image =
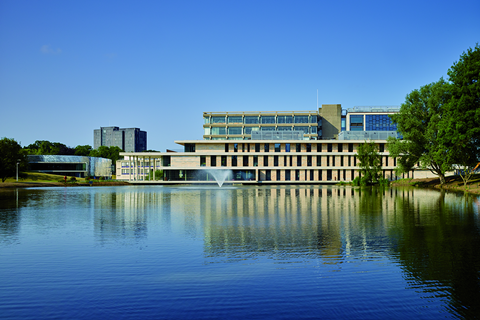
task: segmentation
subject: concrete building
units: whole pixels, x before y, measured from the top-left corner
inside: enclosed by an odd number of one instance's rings
[[[175,141],[184,147],[185,152],[153,153],[121,153],[125,158],[116,162],[117,179],[129,181],[133,183],[159,183],[163,184],[180,183],[194,184],[199,183],[216,183],[214,176],[218,173],[228,174],[227,181],[231,183],[295,184],[300,183],[320,184],[337,183],[341,181],[349,182],[361,174],[357,157],[358,146],[366,140],[264,140],[238,141],[188,140],[190,141]],[[398,179],[394,171],[397,165],[396,158],[391,157],[386,149],[386,140],[376,140],[382,159],[382,176],[390,180]],[[401,176],[407,178],[416,178],[429,176],[427,170],[417,169]],[[160,170],[164,173],[162,180],[154,176],[156,170]],[[150,182],[144,178],[150,174]]]
[[[103,127],[94,130],[94,149],[98,149],[98,147],[103,146],[116,146],[123,150],[127,152],[141,152],[147,150],[147,131],[142,131],[138,128],[121,128],[111,126],[113,127]]]
[[[390,120],[388,115],[399,111],[399,107],[359,107],[343,110],[340,104],[325,104],[317,110],[309,111],[259,111],[237,112],[203,112],[204,122],[203,126],[204,132],[203,139],[208,140],[246,140],[263,139],[262,135],[279,136],[280,140],[284,134],[290,132],[297,132],[301,134],[300,140],[324,140],[337,139],[340,133],[346,131],[396,131],[396,127]],[[279,134],[270,135],[274,132]]]
[[[343,111],[340,104],[323,105],[318,111],[226,112],[203,112],[204,140],[175,141],[184,148],[184,152],[152,153],[139,153],[129,152],[121,153],[125,158],[116,163],[117,179],[125,180],[135,183],[215,183],[216,174],[226,174],[228,182],[247,184],[252,183],[275,184],[315,183],[327,183],[350,182],[361,174],[357,154],[358,147],[366,141],[375,141],[382,159],[382,177],[395,181],[396,158],[390,157],[386,145],[388,136],[397,137],[397,132],[388,115],[399,111],[394,107],[357,107]],[[417,178],[429,176],[429,172],[417,168],[401,177]],[[163,177],[155,176],[157,170],[161,170]]]

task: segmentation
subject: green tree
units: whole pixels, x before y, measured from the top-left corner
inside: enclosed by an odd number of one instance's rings
[[[446,108],[450,100],[451,94],[451,85],[442,78],[439,81],[423,86],[418,90],[414,90],[406,96],[406,101],[401,105],[400,112],[396,114],[390,115],[393,122],[397,124],[397,129],[402,135],[404,139],[389,138],[387,146],[391,156],[397,157],[397,173],[409,172],[417,162],[423,168],[427,168],[433,173],[439,176],[441,184],[445,184],[445,172],[451,169],[451,163],[448,158],[448,153],[449,137],[444,133],[442,120],[446,115]]]
[[[89,145],[79,145],[75,147],[75,155],[82,156],[89,156],[91,151],[92,151],[92,147]]]
[[[442,120],[442,125],[443,135],[449,137],[448,143],[448,162],[455,164],[461,169],[460,173],[465,185],[472,175],[474,166],[478,163],[480,156],[480,48],[478,43],[474,49],[470,48],[460,56],[459,61],[454,63],[448,72],[449,78],[451,82],[451,98],[447,108],[446,116]]]
[[[75,152],[75,150],[69,147],[64,144],[57,142],[53,142],[42,140],[38,140],[34,142],[36,143],[31,144],[24,148],[27,153],[33,155],[73,155]]]
[[[13,139],[8,138],[4,138],[0,140],[0,177],[3,183],[8,177],[16,176],[17,164],[19,162],[18,168],[19,172],[24,171],[28,168],[28,162],[27,157],[25,152],[20,145]]]
[[[378,183],[382,177],[381,173],[382,171],[381,160],[381,156],[378,152],[378,147],[373,141],[369,142],[365,141],[365,143],[359,145],[357,153],[357,157],[360,163],[359,164],[360,170],[362,177],[360,181],[362,185],[369,185]]]

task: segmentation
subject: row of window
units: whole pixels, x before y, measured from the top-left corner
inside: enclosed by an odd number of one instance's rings
[[[341,156],[337,158],[334,156],[316,156],[316,166],[323,166],[321,161],[325,159],[324,163],[326,167],[333,166],[349,166],[347,167],[357,166],[357,156]],[[247,167],[255,167],[262,166],[266,167],[271,166],[268,156],[253,156],[251,164],[249,156],[231,156],[231,166],[234,167],[240,166]],[[305,166],[309,167],[313,166],[312,156],[307,156],[306,159],[302,159],[302,156],[273,156],[273,166],[278,168],[280,158],[283,157],[283,163],[282,167]],[[227,156],[210,156],[210,167],[217,167],[217,158],[220,158],[220,166],[225,167],[227,166]],[[200,166],[206,166],[207,161],[207,156],[200,156]],[[388,165],[388,156],[385,156],[384,163]],[[396,166],[396,158],[393,158],[394,162],[394,166]],[[240,165],[239,161],[243,161]]]
[[[302,144],[306,152],[323,152],[324,145],[326,148],[326,152],[333,152],[333,144],[331,143],[323,144],[319,143],[315,144],[307,143],[304,144],[298,143],[291,144],[286,142],[284,152],[291,152],[291,150],[295,150],[295,152],[302,152]],[[270,152],[270,143],[256,143],[251,148],[251,144],[240,143],[233,143],[233,152],[261,152],[262,149],[265,152]],[[273,152],[282,152],[280,143],[276,143],[273,146]],[[338,143],[335,151],[344,152],[344,144]],[[349,142],[346,152],[354,152],[354,144]],[[379,146],[379,152],[385,152],[385,144],[381,143]],[[230,144],[226,143],[225,146],[225,152],[230,152]]]
[[[259,116],[208,116],[204,117],[204,124],[215,124],[219,123],[240,124],[272,124],[305,123],[321,123],[321,119],[316,115],[305,115],[285,116],[281,115],[273,116],[265,116],[261,115]]]
[[[208,127],[204,128],[204,134],[207,135],[226,135],[224,134],[235,135],[250,134],[254,131],[301,131],[305,134],[317,134],[318,130],[316,126],[310,126],[279,127],[269,126],[267,127]]]

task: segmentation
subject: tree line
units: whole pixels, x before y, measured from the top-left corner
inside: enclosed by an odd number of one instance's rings
[[[417,164],[439,176],[441,184],[445,183],[445,173],[454,169],[458,170],[465,184],[470,178],[476,165],[480,160],[480,48],[478,44],[474,48],[470,48],[460,56],[459,60],[452,65],[448,71],[448,80],[441,78],[437,81],[423,86],[407,94],[405,102],[401,105],[400,112],[389,116],[396,125],[402,138],[389,138],[387,147],[391,156],[398,158],[397,163],[399,173],[408,172]]]
[[[113,166],[122,157],[118,154],[124,150],[116,146],[106,147],[108,146],[101,146],[97,149],[93,149],[90,145],[79,145],[74,148],[69,147],[64,144],[57,142],[53,142],[42,140],[38,140],[31,144],[22,148],[18,142],[10,138],[4,138],[0,140],[0,177],[3,183],[7,177],[15,176],[18,165],[19,172],[28,171],[28,162],[27,155],[71,155],[97,157],[111,159]]]

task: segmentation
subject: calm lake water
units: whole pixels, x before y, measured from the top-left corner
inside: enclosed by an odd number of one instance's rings
[[[126,187],[91,187],[0,190],[0,318],[5,319],[271,319],[399,319],[480,318],[480,234],[479,199],[474,197],[423,189],[356,189],[348,187],[306,186],[250,187],[195,187],[130,186]]]

